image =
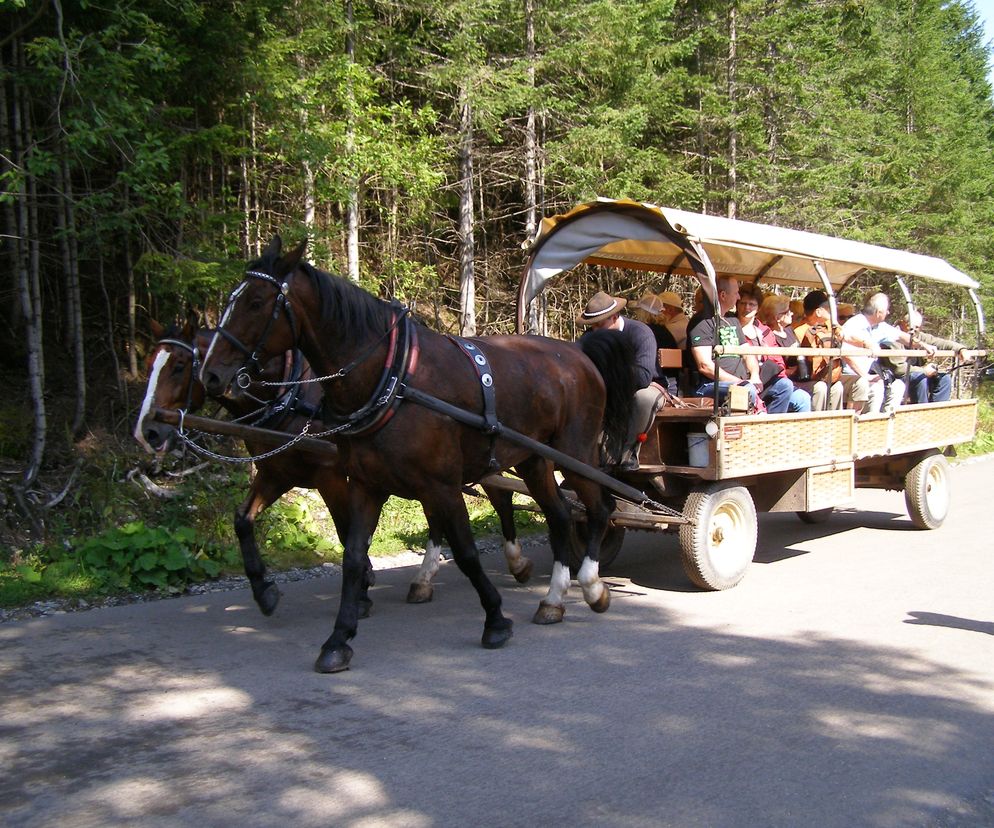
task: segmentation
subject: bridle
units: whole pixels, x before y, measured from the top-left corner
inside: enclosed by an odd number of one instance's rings
[[[345,378],[361,365],[387,340],[388,344],[385,364],[376,388],[367,402],[346,416],[334,415],[329,408],[326,395],[321,413],[325,424],[334,426],[326,434],[354,435],[374,431],[386,423],[399,402],[403,380],[411,367],[412,355],[418,353],[417,339],[409,308],[394,301],[392,319],[386,330],[360,354],[346,365],[329,375],[272,383],[256,380],[261,385],[297,385]],[[290,326],[294,351],[299,350],[299,330],[289,297],[289,284],[261,271],[248,270],[242,283],[231,293],[216,334],[222,336],[246,357],[234,380],[240,389],[245,389],[253,382],[249,372],[259,374],[263,368],[260,355],[276,321],[284,314]],[[225,324],[238,298],[247,285],[249,278],[260,279],[274,286],[278,291],[272,311],[254,348],[250,348],[225,329]]]
[[[235,382],[243,390],[247,388],[251,382],[250,373],[261,373],[264,367],[259,356],[265,345],[275,323],[284,313],[290,326],[293,342],[295,348],[299,336],[296,321],[288,295],[288,284],[280,281],[268,274],[259,271],[248,270],[245,278],[231,293],[216,334],[224,338],[247,358],[236,373]],[[237,299],[248,284],[248,278],[256,278],[272,284],[278,291],[272,312],[260,337],[254,348],[249,348],[235,336],[225,329],[225,323]]]
[[[193,409],[193,400],[194,386],[199,374],[201,365],[199,350],[195,344],[188,343],[182,340],[173,338],[162,338],[157,343],[157,347],[166,346],[170,346],[177,347],[190,353],[192,363],[189,378],[187,383],[186,404],[183,410],[188,412]]]

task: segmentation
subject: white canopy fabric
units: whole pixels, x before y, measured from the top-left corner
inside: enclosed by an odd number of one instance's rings
[[[834,292],[842,288],[850,279],[866,270],[923,278],[974,290],[979,283],[941,259],[823,235],[629,201],[601,199],[580,205],[564,215],[544,218],[535,237],[519,292],[519,330],[525,306],[544,289],[547,280],[583,262],[630,269],[710,277],[727,275],[750,281],[759,278],[762,284],[785,284],[811,289],[824,287],[818,268],[823,270]]]

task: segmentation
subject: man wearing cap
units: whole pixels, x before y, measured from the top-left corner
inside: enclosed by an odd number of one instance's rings
[[[922,365],[923,359],[914,356],[907,361],[909,368],[907,374],[910,402],[917,404],[948,401],[951,397],[952,389],[952,376],[948,373],[939,371],[936,365],[932,362]],[[910,335],[912,347],[929,347],[957,352],[957,361],[961,363],[966,361],[967,347],[957,341],[940,338],[922,331],[923,317],[919,311],[912,309],[900,324],[901,329]]]
[[[748,388],[749,406],[752,411],[757,407],[759,379],[758,364],[755,357],[739,355],[719,356],[717,363],[713,360],[713,349],[715,345],[738,345],[744,342],[741,326],[737,319],[725,315],[735,308],[739,293],[738,281],[730,277],[719,277],[716,282],[719,316],[717,324],[709,302],[705,302],[704,310],[694,315],[688,330],[688,350],[691,356],[692,367],[696,369],[700,380],[693,395],[701,397],[716,397],[720,400],[724,399],[732,385],[741,385]]]
[[[662,401],[663,391],[654,381],[658,362],[656,340],[649,326],[642,322],[620,315],[628,300],[598,291],[587,304],[583,313],[576,319],[576,323],[591,330],[603,329],[617,331],[621,337],[631,348],[635,357],[634,372],[639,390],[636,395],[620,466],[624,471],[637,470],[639,449]]]
[[[673,336],[676,342],[676,347],[682,349],[686,348],[687,332],[689,319],[684,312],[681,297],[673,291],[664,291],[657,296],[663,306],[662,316],[666,327]]]

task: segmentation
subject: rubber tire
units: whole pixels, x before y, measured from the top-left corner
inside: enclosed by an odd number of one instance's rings
[[[926,456],[911,468],[905,475],[905,499],[908,512],[913,524],[919,529],[937,529],[942,525],[948,513],[950,504],[949,465],[945,457],[939,451]]]
[[[625,537],[625,527],[609,525],[601,545],[599,560],[599,571],[602,572],[612,565],[619,553]],[[573,523],[574,529],[572,534],[570,554],[568,563],[571,577],[576,578],[584,558],[587,537],[586,528],[586,523]]]
[[[679,537],[685,573],[695,585],[707,590],[722,590],[732,588],[743,579],[756,551],[758,524],[754,503],[748,489],[730,482],[715,482],[688,495],[682,514],[692,522],[680,526]]]
[[[796,514],[801,521],[807,524],[815,525],[824,523],[830,518],[834,511],[833,507],[826,508],[812,511],[797,511]]]

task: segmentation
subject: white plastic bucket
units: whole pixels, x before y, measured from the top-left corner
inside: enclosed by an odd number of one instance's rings
[[[709,463],[708,435],[704,433],[691,432],[687,434],[689,465],[695,467],[706,467]]]

